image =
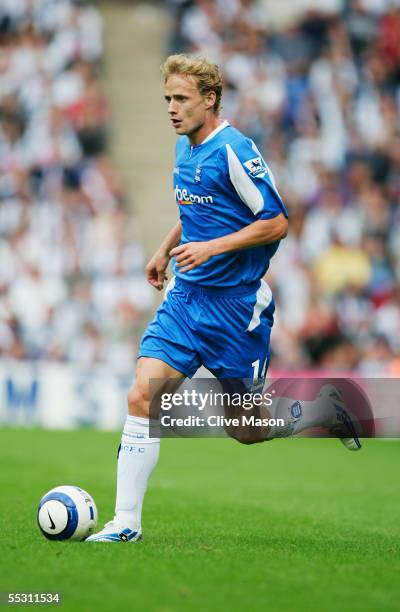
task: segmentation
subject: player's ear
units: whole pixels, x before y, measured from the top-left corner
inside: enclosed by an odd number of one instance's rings
[[[216,101],[216,93],[213,91],[209,91],[205,96],[206,109],[208,110],[213,109]]]

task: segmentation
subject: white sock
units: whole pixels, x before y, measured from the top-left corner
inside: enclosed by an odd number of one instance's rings
[[[143,501],[149,478],[158,460],[160,444],[160,438],[149,438],[149,419],[128,415],[125,424],[121,440],[121,445],[118,457],[117,484],[117,489],[115,513],[115,520],[121,526],[130,528],[135,531],[141,531],[141,518]]]
[[[325,397],[322,398],[318,397],[312,401],[298,401],[291,398],[281,397],[276,399],[276,403],[275,410],[269,409],[273,418],[282,418],[285,422],[284,427],[276,425],[271,427],[268,437],[269,439],[281,437],[286,437],[297,434],[308,428],[317,427],[325,427],[332,423],[332,402]]]

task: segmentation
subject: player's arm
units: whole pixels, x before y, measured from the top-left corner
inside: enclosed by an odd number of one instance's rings
[[[211,241],[211,247],[214,255],[216,255],[253,247],[272,243],[282,239],[287,235],[288,225],[288,219],[281,213],[274,218],[265,220],[257,220],[246,227],[234,233],[215,239]]]
[[[170,251],[170,256],[175,256],[177,266],[181,272],[186,272],[206,262],[213,256],[267,244],[280,240],[286,236],[288,227],[288,219],[281,213],[274,218],[265,220],[258,220],[236,232],[205,242],[193,242],[178,246]]]
[[[170,231],[165,238],[156,252],[148,263],[145,269],[148,282],[159,291],[162,290],[164,282],[168,277],[166,272],[171,256],[170,251],[180,243],[182,227],[179,220],[174,227]]]

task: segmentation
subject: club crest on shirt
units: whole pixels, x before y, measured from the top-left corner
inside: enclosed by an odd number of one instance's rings
[[[201,180],[201,173],[202,167],[199,165],[196,167],[194,180],[199,183]]]
[[[266,174],[267,170],[264,160],[260,157],[257,157],[244,162],[244,165],[247,169],[249,173],[252,177],[258,177],[262,178]]]

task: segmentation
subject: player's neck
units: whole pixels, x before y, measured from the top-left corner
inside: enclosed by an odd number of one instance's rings
[[[195,131],[188,135],[189,141],[192,146],[200,145],[221,123],[219,116],[213,114],[213,115],[209,117],[199,129]]]

